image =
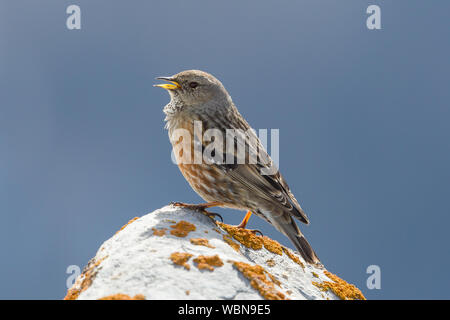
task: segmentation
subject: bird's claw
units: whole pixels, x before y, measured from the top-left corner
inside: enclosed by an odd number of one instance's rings
[[[250,232],[256,235],[258,232],[260,236],[264,236],[262,232],[260,230],[254,229],[248,229],[240,225],[236,226],[236,227]]]
[[[201,205],[193,204],[188,204],[180,202],[171,202],[170,204],[177,207],[181,207],[196,211],[201,213],[207,216],[212,219],[216,218],[214,217],[219,217],[221,221],[222,223],[223,221],[223,219],[221,215],[219,214],[207,211],[206,208],[209,206],[200,204]]]
[[[203,211],[199,211],[202,213],[212,219],[215,220],[215,217],[221,218],[220,219],[223,224],[223,222],[224,221],[221,215],[216,213],[211,212],[204,210]]]
[[[259,230],[255,229],[249,230],[251,229],[247,229],[247,230],[256,235],[258,232],[260,236],[264,236],[262,232]]]

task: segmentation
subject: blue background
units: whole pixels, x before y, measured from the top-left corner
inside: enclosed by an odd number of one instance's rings
[[[280,128],[280,169],[311,220],[311,225],[302,229],[327,268],[358,287],[371,299],[449,298],[450,262],[448,244],[450,173],[449,78],[450,72],[449,1],[390,1],[286,0],[210,1],[204,0],[136,1],[26,1],[0,1],[0,251],[0,298],[28,298],[61,299],[66,293],[67,265],[84,266],[101,244],[130,219],[152,211],[172,201],[201,202],[170,159],[170,146],[164,126],[162,109],[169,99],[163,90],[152,87],[155,77],[194,68],[211,72],[223,82],[241,112],[254,128]],[[382,12],[382,30],[371,31],[366,28],[366,9],[371,3],[380,5]],[[82,30],[66,29],[66,7],[71,4],[80,5],[82,13]],[[382,274],[381,290],[367,290],[366,267],[379,264]],[[289,241],[256,216],[249,225],[291,247]],[[215,210],[222,213],[227,223],[239,223],[244,213],[231,210]]]

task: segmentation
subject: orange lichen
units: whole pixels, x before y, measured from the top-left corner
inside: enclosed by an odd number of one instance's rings
[[[335,275],[325,270],[324,272],[327,277],[333,281],[324,281],[321,283],[315,282],[311,282],[316,286],[322,290],[325,291],[331,290],[334,294],[343,300],[366,300],[366,299],[360,290],[353,285],[348,283],[342,279]]]
[[[283,249],[281,245],[276,241],[265,236],[261,239],[263,239],[263,243],[265,248],[269,251],[279,255],[282,255],[283,251]]]
[[[312,275],[317,278],[319,278],[319,275],[317,273],[313,272],[312,271]]]
[[[278,242],[271,239],[265,236],[257,236],[254,232],[250,230],[229,225],[219,222],[216,223],[236,240],[245,246],[254,250],[260,250],[263,246],[269,251],[282,256],[283,248]]]
[[[78,297],[80,293],[80,291],[75,289],[69,289],[66,295],[63,299],[64,300],[76,300]]]
[[[138,294],[133,297],[131,297],[125,294],[118,293],[118,294],[111,295],[98,299],[99,300],[146,300],[145,296],[141,294]]]
[[[222,261],[218,255],[212,256],[205,256],[201,255],[196,258],[193,261],[197,264],[197,268],[201,270],[206,269],[212,271],[214,270],[214,267],[219,267],[223,266],[223,262]]]
[[[273,259],[270,259],[266,261],[266,264],[271,267],[275,266],[276,263],[275,262]]]
[[[255,235],[252,231],[242,228],[240,228],[222,223],[217,221],[217,224],[236,240],[245,246],[250,248],[254,250],[260,250],[263,246],[263,242],[262,237]]]
[[[190,295],[190,291],[188,290],[186,290],[185,293],[186,295]]]
[[[134,218],[128,221],[127,224],[126,224],[119,229],[116,233],[116,234],[123,230],[125,228],[130,224],[136,220],[140,218],[138,217],[134,217]]]
[[[284,247],[283,246],[283,250],[290,259],[299,265],[303,268],[305,267],[304,265],[297,256],[296,256],[288,249]]]
[[[281,286],[281,282],[280,281],[276,279],[276,277],[266,271],[267,273],[267,274],[272,281],[274,283],[279,286]]]
[[[216,248],[210,244],[208,240],[209,239],[199,238],[191,238],[190,241],[192,244],[197,245],[203,246],[211,248]]]
[[[161,237],[165,235],[167,228],[158,229],[154,228],[152,228],[153,234],[153,235]]]
[[[78,299],[79,295],[84,291],[90,286],[98,271],[98,267],[103,260],[107,258],[106,256],[98,260],[91,259],[88,264],[84,269],[79,279],[82,282],[78,285],[77,281],[72,288],[69,289],[66,296],[65,295],[64,300],[74,300]]]
[[[249,264],[242,262],[238,262],[234,261],[233,264],[235,268],[243,274],[243,276],[249,280],[252,287],[257,290],[264,299],[271,300],[287,300],[283,293],[276,289],[275,285],[279,286],[280,282],[276,280],[274,276],[267,272],[262,266],[258,265],[253,266]]]
[[[181,221],[176,224],[169,226],[173,229],[170,233],[175,236],[180,237],[186,237],[191,231],[195,231],[196,229],[195,225],[186,221]]]
[[[184,267],[185,269],[190,270],[190,265],[186,262],[194,255],[187,253],[185,253],[175,252],[171,254],[170,258],[174,264],[179,265]]]
[[[239,252],[240,246],[240,245],[233,241],[231,236],[227,234],[226,234],[224,235],[223,236],[223,240],[229,245],[236,251]]]

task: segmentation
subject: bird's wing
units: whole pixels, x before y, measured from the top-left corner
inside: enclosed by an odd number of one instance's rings
[[[227,172],[228,175],[256,194],[272,202],[278,203],[286,211],[304,223],[309,225],[309,221],[305,213],[296,199],[290,190],[282,175],[277,171],[272,175],[262,175],[260,171],[260,165],[242,164]]]
[[[244,119],[240,129],[234,132],[228,131],[223,133],[226,137],[225,141],[234,139],[235,145],[235,150],[225,150],[222,156],[222,163],[211,161],[216,166],[244,187],[252,192],[265,199],[282,207],[284,210],[304,223],[309,225],[309,221],[305,213],[291,191],[283,177],[273,163],[263,146],[261,142],[253,130],[243,130],[250,128]],[[245,152],[244,164],[242,158],[237,155],[239,148],[243,148]],[[265,169],[272,174],[262,174]],[[251,156],[256,161],[250,161]],[[243,136],[244,131],[247,136]],[[234,161],[228,161],[230,159]]]

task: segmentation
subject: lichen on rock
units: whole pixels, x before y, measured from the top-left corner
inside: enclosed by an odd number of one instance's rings
[[[103,297],[98,300],[146,300],[144,295],[138,294],[133,297],[130,297],[129,295],[118,293],[119,294],[115,294]]]
[[[211,248],[216,248],[210,244],[208,240],[209,239],[201,238],[191,238],[190,241],[192,244],[197,245],[203,246]]]
[[[165,235],[166,234],[166,230],[168,229],[164,228],[160,229],[154,228],[152,228],[153,234],[153,235],[158,236],[160,237]]]
[[[266,271],[262,266],[258,265],[252,265],[242,262],[233,261],[233,264],[239,272],[240,271],[250,282],[251,286],[257,290],[261,295],[264,299],[271,300],[285,300],[285,295],[276,288],[280,283],[275,277]]]
[[[266,261],[266,264],[270,267],[272,267],[276,265],[275,261],[272,259],[270,259]]]
[[[227,232],[232,237],[243,245],[254,250],[260,250],[263,246],[263,242],[262,238],[256,235],[252,231],[242,228],[240,228],[222,223],[221,222],[217,222],[218,225]]]
[[[223,236],[223,240],[229,245],[236,251],[239,252],[240,246],[240,245],[233,241],[231,236],[227,235],[229,234],[224,234]]]
[[[197,268],[200,270],[204,270],[205,269],[210,271],[214,271],[214,268],[223,266],[223,262],[218,255],[210,256],[206,256],[200,255],[200,256],[194,259],[193,261],[197,264]]]
[[[189,222],[185,221],[181,221],[171,226],[169,226],[173,229],[169,232],[173,235],[179,237],[186,237],[191,231],[195,231],[196,229],[195,225]]]
[[[82,292],[89,288],[93,281],[98,271],[99,266],[103,260],[107,258],[107,255],[99,259],[94,258],[90,260],[88,264],[84,269],[80,276],[78,278],[73,287],[68,290],[67,294],[64,298],[64,300],[76,300]]]
[[[282,256],[283,251],[283,247],[276,241],[269,238],[265,236],[260,236],[256,235],[254,231],[225,224],[220,222],[215,222],[223,229],[233,238],[246,247],[250,248],[254,250],[259,250],[264,247],[269,251]]]
[[[139,217],[135,217],[131,219],[116,232],[116,234],[123,230],[124,229],[129,225],[138,219],[139,219]]]
[[[278,255],[282,255],[283,253],[283,247],[276,241],[269,238],[265,236],[264,235],[262,239],[263,241],[264,247],[271,252],[272,252]]]
[[[236,299],[240,300],[271,299],[360,299],[364,297],[357,288],[325,270],[324,266],[308,264],[298,254],[267,237],[257,235],[250,231],[214,221],[199,212],[172,206],[167,206],[137,219],[133,219],[102,245],[72,286],[68,291],[65,299],[190,299]]]
[[[337,276],[326,270],[325,269],[324,274],[333,281],[324,281],[320,283],[318,282],[313,282],[313,284],[324,291],[330,290],[340,298],[343,300],[366,300],[366,299],[360,290],[353,285],[348,283]]]
[[[305,266],[300,260],[299,257],[295,256],[290,250],[284,247],[283,248],[284,253],[294,262],[299,265],[300,265],[304,270]]]
[[[187,253],[185,253],[175,252],[171,254],[170,258],[174,264],[181,266],[183,266],[185,269],[190,270],[190,265],[186,262],[194,255]]]

